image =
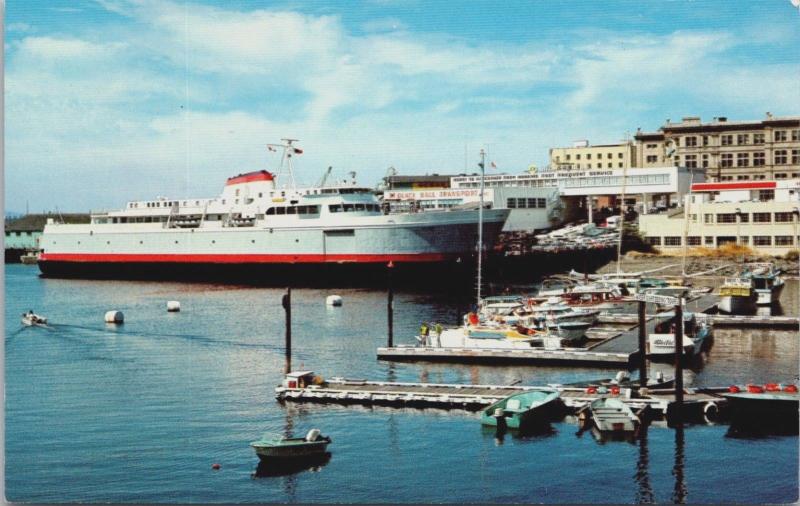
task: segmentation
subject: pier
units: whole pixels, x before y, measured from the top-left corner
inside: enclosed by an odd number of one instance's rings
[[[636,353],[623,351],[612,352],[596,351],[588,351],[584,349],[563,349],[551,350],[539,348],[521,349],[461,348],[424,347],[411,345],[401,345],[390,347],[381,347],[377,349],[378,359],[400,361],[429,361],[471,363],[505,363],[528,364],[543,364],[567,366],[592,366],[613,368],[617,369],[621,367],[632,368],[636,357]]]

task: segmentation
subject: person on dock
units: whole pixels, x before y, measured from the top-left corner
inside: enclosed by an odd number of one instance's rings
[[[436,334],[436,345],[437,347],[441,347],[441,335],[443,331],[443,328],[441,324],[437,322],[438,323],[434,323],[434,330]]]
[[[428,323],[424,321],[421,325],[420,330],[420,334],[421,342],[423,346],[427,346],[428,344],[428,337],[430,329]]]

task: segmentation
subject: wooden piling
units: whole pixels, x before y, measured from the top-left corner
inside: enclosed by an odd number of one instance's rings
[[[291,287],[287,287],[287,291],[282,298],[282,305],[285,311],[285,373],[291,372]]]
[[[393,263],[389,262],[387,266],[387,282],[388,286],[387,303],[387,322],[388,326],[387,341],[387,347],[393,347],[393,290],[392,277]]]
[[[639,375],[640,387],[647,387],[647,373],[646,350],[647,331],[646,324],[646,302],[642,301],[639,301],[638,306],[638,335],[639,357]]]
[[[675,374],[675,392],[676,412],[677,416],[681,416],[684,397],[683,375],[683,300],[681,297],[679,304],[675,306],[675,318],[676,318],[674,339],[675,343],[675,354],[674,358]]]

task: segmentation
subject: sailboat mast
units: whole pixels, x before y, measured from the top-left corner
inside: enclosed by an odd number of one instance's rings
[[[477,282],[477,303],[480,304],[481,299],[482,277],[482,267],[483,245],[482,241],[483,233],[483,220],[484,194],[485,158],[485,151],[481,148],[480,155],[481,160],[479,166],[481,171],[479,196],[478,229],[478,237]]]
[[[618,276],[621,272],[621,253],[623,237],[625,206],[625,197],[627,178],[627,163],[623,169],[621,197],[619,230],[616,272]]]

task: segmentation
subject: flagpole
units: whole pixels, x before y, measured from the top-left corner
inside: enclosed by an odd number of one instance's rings
[[[478,222],[478,250],[477,273],[477,302],[480,306],[481,297],[482,275],[482,260],[483,244],[482,246],[483,226],[484,188],[485,164],[485,152],[482,148],[480,152],[481,162],[478,164],[481,170],[480,187]]]

